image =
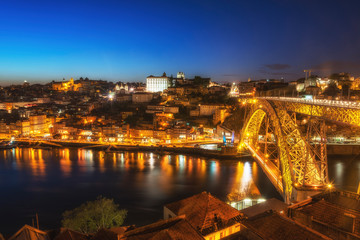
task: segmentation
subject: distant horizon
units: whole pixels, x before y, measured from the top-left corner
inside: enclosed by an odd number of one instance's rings
[[[20,83],[26,80],[39,83],[73,77],[87,76],[94,79],[102,79],[110,81],[145,81],[146,75],[181,71],[190,76],[198,75],[211,78],[216,82],[246,81],[248,79],[283,78],[287,81],[293,81],[302,77],[304,69],[312,69],[317,75],[325,76],[335,72],[349,72],[356,76],[360,76],[360,16],[358,12],[360,1],[350,0],[342,2],[335,0],[318,0],[310,4],[306,1],[260,0],[245,2],[234,0],[221,1],[215,0],[156,0],[152,1],[140,0],[127,1],[115,0],[75,0],[49,1],[37,0],[31,1],[15,0],[2,2],[0,18],[0,84]]]
[[[68,81],[72,78],[75,80],[79,80],[81,77],[85,79],[86,77],[90,80],[100,80],[117,83],[118,82],[141,82],[146,83],[146,77],[151,75],[156,76],[161,76],[164,72],[157,74],[153,74],[155,73],[145,75],[142,79],[136,80],[135,79],[131,80],[121,79],[123,78],[115,79],[108,79],[100,77],[93,78],[93,77],[80,75],[75,77],[73,76],[54,79],[44,79],[38,80],[26,78],[22,80],[11,80],[7,81],[2,79],[0,74],[0,86],[7,86],[23,84],[25,80],[30,84],[45,84],[53,82],[51,81],[59,82],[64,80]],[[250,77],[239,80],[217,81],[211,76],[199,74],[187,75],[184,71],[186,79],[190,79],[198,76],[206,78],[211,78],[212,82],[222,83],[245,82],[250,78],[251,80],[274,79],[282,79],[282,77],[278,77],[274,76],[270,77],[252,78]],[[316,72],[312,70],[311,75],[316,75],[320,77],[328,77],[334,73],[347,73],[355,78],[360,77],[360,73],[356,75],[350,72],[345,71],[331,72],[330,71],[324,75],[320,75]],[[284,82],[290,82],[295,81],[301,78],[305,78],[305,73],[300,73],[298,78],[292,79],[288,79],[284,78]],[[169,78],[172,74],[175,78],[177,73],[169,73],[165,72]]]

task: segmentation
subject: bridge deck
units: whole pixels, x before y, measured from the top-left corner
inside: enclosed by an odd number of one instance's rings
[[[303,103],[301,104],[315,105],[333,107],[347,108],[354,109],[359,109],[360,111],[360,102],[350,101],[331,100],[321,99],[307,99],[291,97],[257,97],[260,99],[274,100],[279,101],[288,102]]]
[[[260,166],[268,177],[277,190],[280,194],[283,194],[283,186],[281,173],[279,169],[274,165],[271,163],[267,163],[261,153],[257,152],[254,148],[247,143],[245,142],[246,147],[248,148],[253,155],[255,159]]]

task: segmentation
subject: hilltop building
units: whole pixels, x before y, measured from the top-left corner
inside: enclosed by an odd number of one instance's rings
[[[69,81],[53,82],[52,85],[52,90],[59,91],[79,91],[79,90],[82,86],[82,84],[80,83],[75,83],[73,78],[72,77]]]
[[[165,90],[169,87],[169,77],[167,77],[165,71],[162,76],[155,76],[151,75],[146,78],[146,91],[149,92],[161,92]]]

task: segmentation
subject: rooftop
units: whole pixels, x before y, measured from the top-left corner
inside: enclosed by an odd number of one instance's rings
[[[331,239],[311,229],[277,213],[272,211],[268,211],[250,218],[244,221],[243,224],[247,229],[258,236],[262,239],[290,240],[300,240],[309,239],[313,240],[322,239]]]
[[[115,227],[108,229],[101,229],[98,231],[96,233],[93,237],[92,240],[117,240],[129,229],[133,227],[129,226],[131,227],[127,226],[125,227]]]
[[[354,193],[343,191],[334,190],[336,191],[324,193],[319,194],[309,199],[289,207],[290,211],[297,211],[308,216],[312,217],[313,221],[319,222],[328,226],[336,228],[360,236],[360,195]]]
[[[185,215],[187,220],[192,226],[200,231],[204,236],[211,232],[216,231],[216,229],[221,229],[227,226],[232,225],[240,220],[242,214],[239,211],[208,193],[207,192],[203,192],[194,196],[172,203],[168,204],[164,206],[178,216],[181,215]]]
[[[162,220],[152,224],[141,227],[126,232],[118,239],[135,240],[143,240],[147,239],[156,240],[170,240],[174,239],[179,240],[185,240],[189,239],[196,240],[203,240],[202,236],[186,221],[184,216],[178,216],[180,217],[171,218],[167,220]]]
[[[21,229],[17,231],[14,235],[9,238],[8,240],[49,240],[47,233],[36,228],[32,227],[28,225],[24,225]]]
[[[56,240],[88,240],[87,235],[81,233],[68,229],[64,229],[53,239]]]

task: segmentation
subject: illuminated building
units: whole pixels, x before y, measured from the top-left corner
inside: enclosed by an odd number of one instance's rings
[[[213,117],[213,122],[215,125],[219,123],[220,123],[220,124],[224,122],[225,118],[231,114],[227,113],[226,109],[224,108],[218,108],[220,109],[216,109],[214,114]]]
[[[82,84],[80,83],[75,83],[73,78],[72,77],[69,81],[55,82],[52,83],[52,90],[59,91],[79,91],[79,90],[82,86]]]
[[[150,114],[163,112],[167,113],[171,113],[175,114],[179,112],[179,107],[175,106],[171,106],[157,105],[148,105],[147,108],[146,113],[148,113]]]
[[[22,136],[28,136],[30,133],[31,128],[30,127],[30,122],[28,121],[17,121],[16,123],[17,129]]]
[[[202,116],[210,116],[214,114],[216,110],[221,108],[224,106],[222,105],[215,105],[217,104],[209,105],[202,104],[200,105],[199,106],[199,112],[200,110],[199,115]]]
[[[155,115],[153,119],[153,123],[154,129],[160,130],[164,130],[168,129],[171,125],[172,122],[174,118],[172,113],[155,113]]]
[[[239,94],[239,90],[235,82],[234,82],[231,87],[230,94],[229,92],[230,96],[238,96]]]
[[[169,77],[166,76],[166,73],[164,73],[162,77],[161,75],[160,77],[150,75],[150,76],[146,78],[146,90],[149,92],[161,92],[168,88],[169,86]]]
[[[46,115],[34,115],[36,116],[31,116],[29,117],[30,127],[30,134],[36,135],[40,134],[44,134],[44,133],[49,131],[48,125],[46,120]]]
[[[185,78],[185,74],[182,72],[178,72],[177,75],[178,80],[179,79],[183,79],[184,80]]]
[[[4,122],[0,122],[0,137],[9,137],[11,133],[10,132],[10,127]]]

